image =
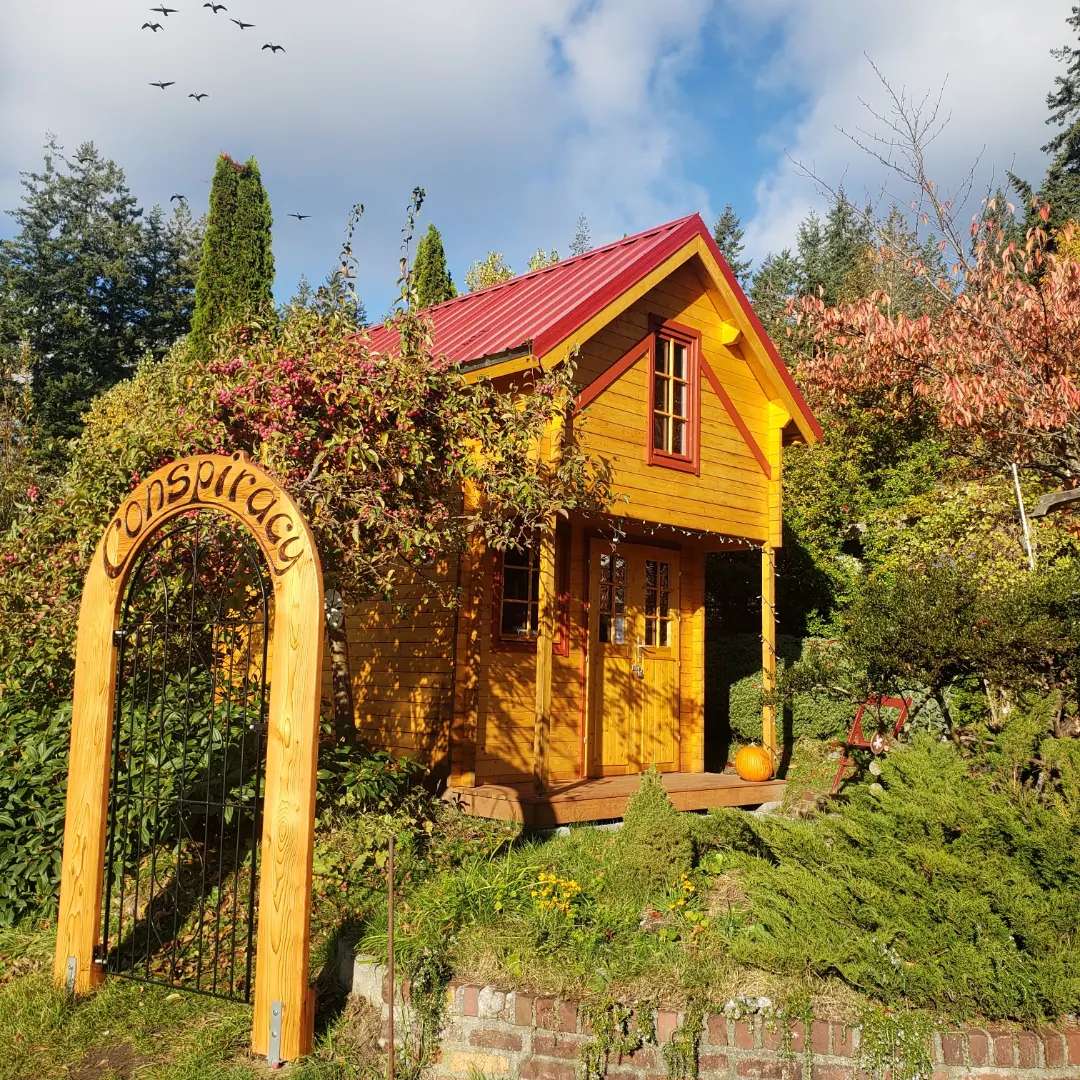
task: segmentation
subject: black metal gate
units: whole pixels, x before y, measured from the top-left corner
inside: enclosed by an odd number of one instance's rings
[[[246,528],[219,512],[200,509],[166,524],[140,555],[126,587],[117,639],[118,659],[100,962],[112,974],[243,1001],[251,999],[268,680],[267,651],[272,629],[272,594],[261,553]]]

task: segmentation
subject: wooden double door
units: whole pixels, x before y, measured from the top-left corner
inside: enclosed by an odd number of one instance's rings
[[[653,765],[665,772],[678,768],[679,681],[679,551],[634,544],[612,545],[610,541],[595,539],[590,543],[588,703],[590,723],[589,774],[596,776],[622,775],[640,772]]]

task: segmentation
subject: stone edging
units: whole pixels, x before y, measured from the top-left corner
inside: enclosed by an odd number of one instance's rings
[[[489,1080],[506,1076],[515,1080],[578,1080],[581,1048],[591,1040],[577,1003],[456,981],[449,987],[439,1056],[430,1069],[433,1077],[460,1078],[481,1074]],[[843,1023],[814,1019],[808,1030],[800,1021],[790,1023],[786,1050],[784,1032],[758,1016],[734,1021],[719,1013],[707,1016],[701,1039],[698,1064],[701,1079],[758,1078],[765,1080],[861,1080],[869,1075],[858,1067],[860,1029]],[[1030,1032],[1003,1026],[956,1029],[934,1034],[931,1050],[932,1080],[1015,1080],[1035,1076],[1049,1080],[1080,1080],[1080,1026],[1075,1021]],[[390,1006],[384,967],[343,952],[338,971],[345,987],[381,1011],[385,1035]],[[657,1047],[647,1047],[609,1064],[609,1080],[665,1080],[665,1069]],[[655,1016],[658,1044],[666,1043],[682,1023],[682,1013],[660,1007]],[[398,987],[399,1003],[395,1012],[399,1032],[412,1023],[407,982]]]

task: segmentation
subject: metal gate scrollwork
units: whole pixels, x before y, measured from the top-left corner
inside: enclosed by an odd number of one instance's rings
[[[249,532],[233,519],[214,511],[194,510],[167,523],[139,553],[125,590],[115,644],[118,650],[99,963],[107,973],[247,1002],[252,997],[268,682],[267,651],[272,629],[272,591],[263,557]]]

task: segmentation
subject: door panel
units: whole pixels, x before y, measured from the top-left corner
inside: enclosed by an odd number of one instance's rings
[[[640,758],[643,768],[653,764],[661,769],[674,770],[676,759],[676,727],[679,709],[678,676],[678,556],[676,552],[644,550],[643,555],[643,611],[644,645],[642,664],[644,669],[641,750]]]
[[[593,540],[590,549],[589,688],[591,775],[619,775],[639,772],[651,764],[668,771],[676,768],[679,703],[678,646],[678,552],[625,544],[614,550],[609,541]]]
[[[596,658],[590,688],[590,705],[593,715],[606,715],[609,722],[594,729],[603,776],[636,771],[636,754],[632,734],[638,691],[633,673],[633,611],[626,608],[633,591],[629,576],[630,568],[622,552],[614,552],[609,545],[594,541],[590,564],[593,575],[590,600],[590,648]]]

